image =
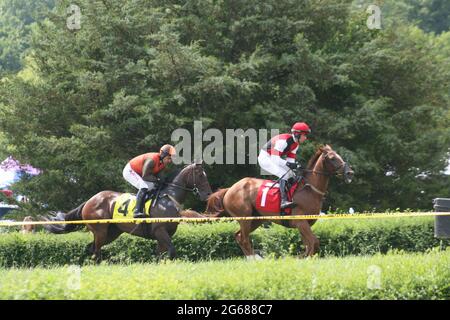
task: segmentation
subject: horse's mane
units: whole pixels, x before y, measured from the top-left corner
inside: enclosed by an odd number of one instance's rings
[[[172,183],[175,178],[175,177],[179,175],[179,174],[182,170],[182,168],[175,168],[175,169],[170,172],[170,173],[163,177],[163,181],[167,183]]]
[[[308,170],[312,170],[316,163],[318,159],[321,155],[325,149],[330,148],[328,145],[322,146],[324,145],[320,146],[314,155],[309,161],[307,167]]]
[[[163,177],[164,182],[169,183],[173,182],[174,179],[184,170],[192,164],[188,164],[182,168],[176,168],[173,170],[167,175]]]

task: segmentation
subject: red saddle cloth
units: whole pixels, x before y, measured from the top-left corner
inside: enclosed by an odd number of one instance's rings
[[[265,180],[258,190],[256,201],[256,209],[260,211],[272,213],[280,213],[281,211],[280,207],[281,201],[281,197],[279,188],[279,184],[274,181],[270,180]],[[291,201],[293,195],[298,185],[297,181],[290,189],[288,193],[288,200]],[[288,208],[283,210],[287,214],[291,214],[292,208]]]

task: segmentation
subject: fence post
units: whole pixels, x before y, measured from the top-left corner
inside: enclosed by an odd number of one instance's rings
[[[435,216],[435,222],[434,226],[435,231],[434,234],[436,238],[443,239],[450,239],[450,216]],[[450,212],[450,198],[437,198],[433,200],[435,212]],[[441,243],[442,245],[442,240]]]

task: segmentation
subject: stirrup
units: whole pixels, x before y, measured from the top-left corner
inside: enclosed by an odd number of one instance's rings
[[[144,218],[147,216],[143,213],[140,212],[138,213],[133,214],[133,218],[137,219]]]
[[[296,206],[297,205],[293,202],[285,201],[287,202],[281,203],[280,207],[281,209],[292,208]]]
[[[287,181],[287,189],[289,190],[295,183],[299,181],[299,177],[297,176],[293,177],[290,177]]]
[[[140,218],[144,218],[146,217],[145,213],[139,212],[133,214],[133,218],[137,218],[136,219]]]

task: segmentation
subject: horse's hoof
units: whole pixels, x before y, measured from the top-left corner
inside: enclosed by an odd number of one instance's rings
[[[263,260],[263,259],[260,255],[256,254],[254,255],[252,255],[246,256],[247,260]]]

